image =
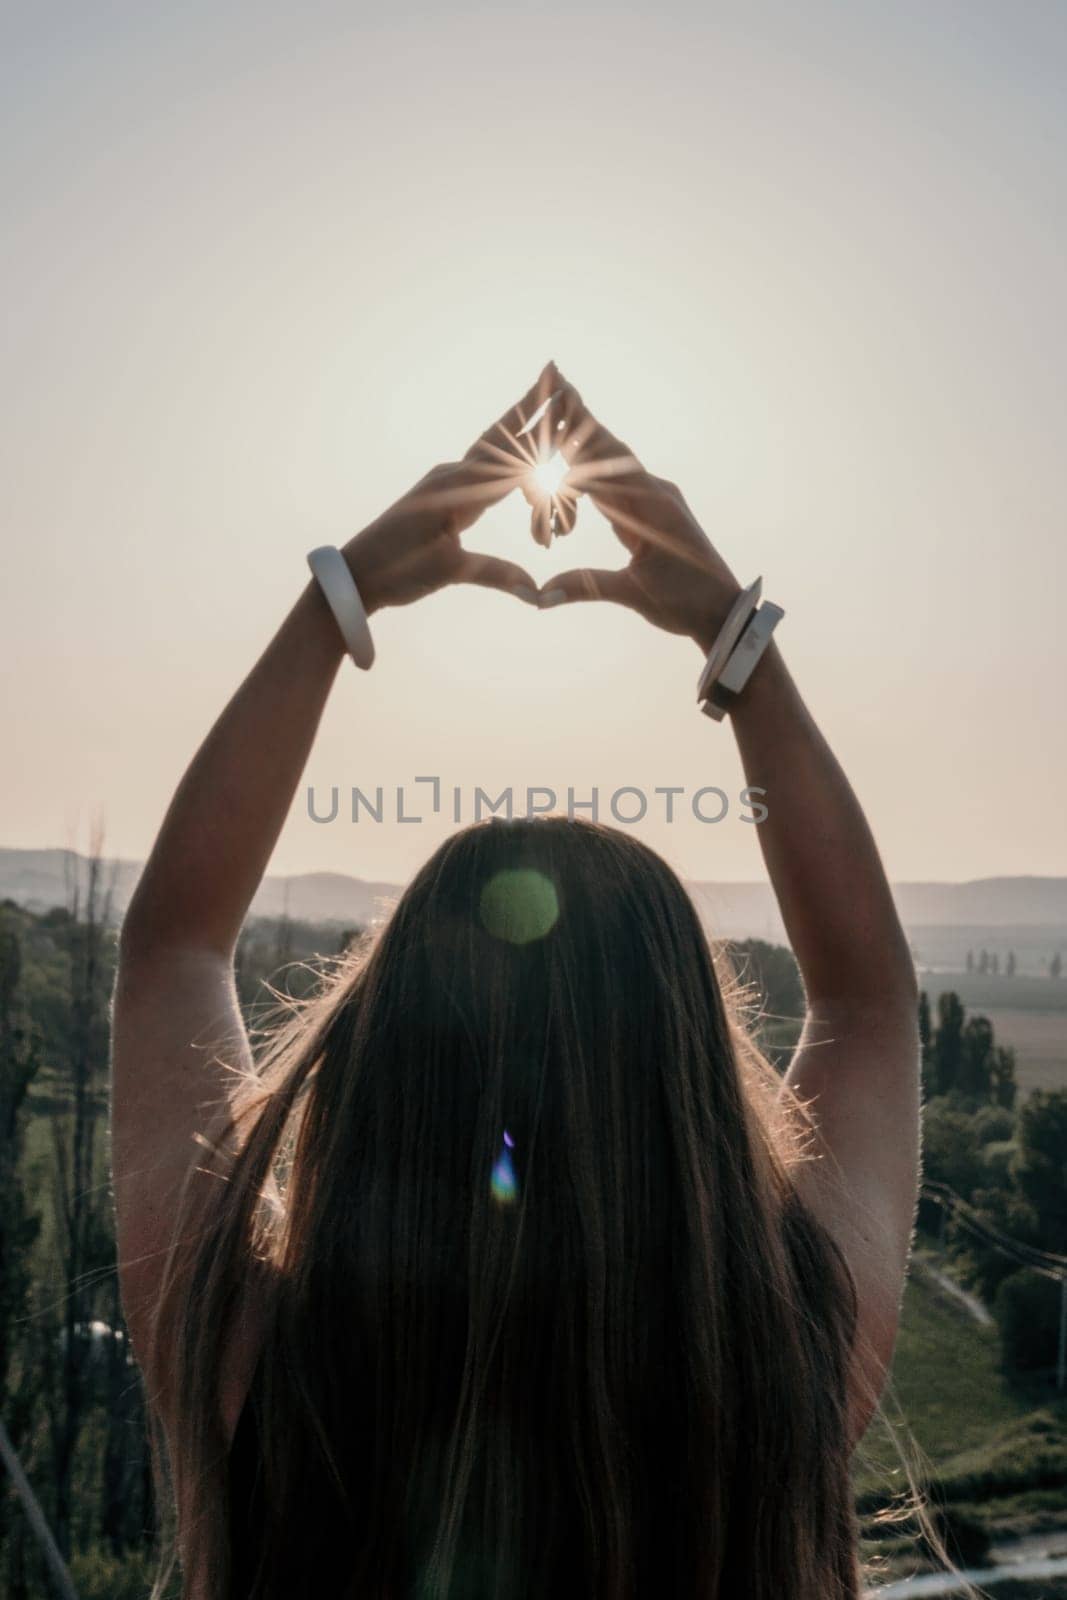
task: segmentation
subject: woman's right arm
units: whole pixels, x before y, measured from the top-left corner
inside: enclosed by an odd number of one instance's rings
[[[850,784],[807,708],[773,642],[730,713],[748,783],[764,790],[768,817],[757,826],[763,855],[805,986],[807,1007],[802,1037],[784,1082],[808,1106],[817,1160],[802,1164],[797,1177],[805,1199],[842,1248],[857,1284],[860,1306],[853,1408],[853,1439],[864,1431],[891,1361],[915,1218],[920,1158],[920,1088],[916,981],[911,955],[870,828]],[[562,452],[572,465],[565,493],[586,492],[612,524],[632,559],[620,572],[576,570],[554,580],[548,603],[607,598],[630,607],[663,628],[691,637],[706,657],[740,587],[674,486],[648,475],[628,450],[593,418],[572,389],[563,400]]]
[[[920,1168],[920,1057],[915,969],[870,828],[850,784],[798,692],[778,649],[772,643],[731,714],[747,780],[766,790],[767,819],[757,828],[761,847],[805,985],[807,1008],[802,1035],[784,1082],[811,1110],[818,1159],[798,1169],[802,1195],[840,1244],[855,1278],[861,1308],[851,1432],[856,1443],[867,1426],[891,1364],[914,1227]]]

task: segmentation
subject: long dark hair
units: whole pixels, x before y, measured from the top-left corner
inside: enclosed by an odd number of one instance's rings
[[[186,1580],[198,1600],[235,1600],[218,1377],[241,1278],[255,1271],[271,1286],[272,1308],[255,1387],[262,1469],[260,1558],[247,1600],[582,1596],[781,1600],[855,1600],[859,1590],[847,1430],[846,1376],[857,1311],[851,1278],[832,1240],[801,1203],[791,1173],[804,1155],[773,1074],[737,1023],[693,904],[667,864],[630,836],[586,822],[555,819],[479,825],[453,835],[421,869],[379,935],[352,953],[264,1056],[215,1142],[230,1154],[226,1185],[206,1225],[178,1228],[157,1326],[173,1355],[177,1406],[170,1451]]]

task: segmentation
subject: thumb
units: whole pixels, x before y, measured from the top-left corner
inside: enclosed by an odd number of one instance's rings
[[[532,605],[538,605],[538,588],[532,577],[519,565],[491,555],[464,551],[462,562],[452,582],[469,583],[510,593]]]
[[[638,592],[628,568],[614,570],[584,568],[558,574],[549,580],[539,594],[539,607],[544,609],[575,601],[608,601],[638,609]]]

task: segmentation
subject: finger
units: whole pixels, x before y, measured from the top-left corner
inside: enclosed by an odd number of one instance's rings
[[[552,495],[535,496],[524,486],[523,491],[531,505],[531,533],[535,542],[549,549],[554,538],[565,536],[573,530],[577,519],[577,497],[566,485]]]
[[[457,532],[469,526],[488,508],[506,496],[517,480],[513,471],[505,467],[465,460],[427,478],[410,493],[404,502],[411,512],[430,512]]]
[[[545,443],[555,426],[553,408],[560,386],[559,374],[553,363],[548,363],[528,393],[480,437],[453,470],[451,488],[460,489],[469,484],[477,492],[468,496],[466,509],[459,513],[461,526],[479,515],[490,505],[504,498],[518,485],[532,506],[536,501],[531,489],[531,474],[538,461],[538,449],[544,450],[546,459],[549,452]]]
[[[614,570],[584,568],[573,570],[554,576],[539,594],[539,607],[543,609],[577,601],[607,601],[624,605],[632,609],[639,609],[639,592],[628,569]]]
[[[535,543],[546,549],[550,547],[553,535],[552,508],[551,497],[542,496],[533,501],[531,513],[531,533]]]
[[[590,411],[573,385],[565,381],[554,410],[559,411],[555,437],[557,446],[574,471],[574,482],[580,483],[583,469],[590,478],[597,474],[608,476],[643,473],[644,469],[633,451],[612,433]]]
[[[495,425],[506,434],[514,433],[516,437],[528,438],[531,449],[544,438],[548,431],[548,410],[563,381],[553,360],[544,367],[532,389],[507,413]]]
[[[574,386],[566,382],[556,405],[562,422],[557,437],[562,455],[571,463],[565,485],[573,504],[581,493],[587,494],[608,520],[622,544],[633,553],[646,541],[657,542],[657,531],[663,519],[663,502],[669,493],[677,497],[677,492],[649,474],[634,452],[591,413]]]
[[[568,481],[563,484],[557,492],[554,501],[556,524],[555,531],[558,536],[564,536],[570,533],[576,525],[578,493]]]
[[[539,381],[538,391],[543,397],[516,436],[519,447],[533,466],[547,462],[555,451],[554,436],[559,422],[554,403],[559,397],[561,382],[558,371],[551,362],[544,370]]]
[[[531,474],[535,463],[522,453],[522,440],[513,448],[489,444],[489,429],[459,461],[442,463],[430,471],[411,493],[408,502],[411,509],[431,510],[453,520],[458,531],[468,526],[490,506],[505,498],[516,486],[520,486],[530,506],[537,504],[545,495],[535,487]],[[508,415],[512,421],[530,397],[537,393],[537,385]],[[550,421],[556,394],[549,396],[547,415]],[[539,385],[553,368],[548,367],[539,380]]]
[[[513,462],[519,470],[535,459],[536,442],[525,434],[530,422],[546,406],[560,385],[559,373],[553,362],[548,362],[534,384],[520,400],[487,428],[467,453],[465,459]]]
[[[538,588],[532,577],[519,565],[491,555],[463,551],[461,562],[452,581],[458,583],[467,583],[508,592],[531,605],[538,606]]]
[[[677,544],[668,531],[671,512],[677,515],[678,505],[670,503],[667,488],[645,474],[641,479],[627,480],[610,478],[600,481],[591,481],[585,490],[593,503],[606,519],[622,545],[633,554],[649,547],[674,552]]]
[[[553,487],[546,485],[537,470],[531,470],[521,480],[520,489],[531,510],[530,527],[535,542],[547,548],[554,537],[570,532],[576,521],[576,495],[566,480],[558,483]]]

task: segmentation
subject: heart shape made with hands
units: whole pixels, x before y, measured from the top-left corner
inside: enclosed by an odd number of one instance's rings
[[[548,554],[553,540],[572,532],[577,522],[577,501],[587,493],[596,516],[582,530],[582,556],[589,565],[544,571],[536,591],[536,605],[542,608],[578,598],[610,598],[632,604],[632,562],[618,565],[621,545],[633,557],[638,548],[637,524],[625,514],[619,494],[623,484],[644,473],[636,457],[593,415],[554,362],[549,362],[517,410],[523,425],[508,431],[503,450],[526,464],[518,483],[531,511],[530,528],[534,543]],[[521,598],[535,598],[524,588]]]
[[[610,601],[630,608],[661,628],[702,641],[740,593],[740,585],[694,517],[677,485],[650,474],[631,450],[593,415],[576,389],[550,361],[530,390],[482,434],[461,458],[435,466],[405,496],[351,539],[342,552],[368,615],[382,606],[405,605],[452,584],[470,584],[506,592],[539,609],[570,601]],[[582,539],[587,560],[598,537],[607,541],[603,565],[551,572],[540,585],[524,564],[466,539],[485,512],[502,502],[517,487],[531,508],[533,541],[547,553],[555,535],[569,533],[576,526],[578,497],[585,495],[599,514]],[[620,545],[630,559],[619,566]]]
[[[533,542],[547,552],[555,536],[568,533],[576,526],[578,498],[585,495],[599,516],[583,535],[583,557],[595,554],[587,545],[605,540],[602,566],[589,565],[548,573],[539,585],[523,563],[463,544],[466,569],[457,579],[503,589],[540,609],[569,601],[608,600],[628,607],[670,632],[700,632],[739,586],[692,515],[678,487],[648,473],[630,449],[595,417],[575,388],[550,361],[526,395],[482,435],[464,460],[466,473],[484,474],[484,508],[497,503],[517,486],[530,506]],[[468,533],[481,513],[468,507],[458,531]],[[620,545],[631,559],[619,566]]]
[[[538,608],[574,601],[608,601],[628,607],[667,632],[686,635],[710,649],[723,621],[743,590],[715,548],[675,484],[649,473],[630,448],[600,422],[551,361],[525,396],[482,435],[462,461],[464,520],[454,522],[455,532],[467,533],[483,510],[519,486],[532,510],[531,527],[535,543],[547,550],[556,534],[570,533],[577,521],[577,499],[584,494],[602,519],[609,544],[604,566],[587,565],[553,573],[539,586],[521,563],[462,545],[458,554],[466,565],[449,580],[471,582],[508,591]],[[470,475],[473,471],[482,499],[480,507],[471,503]],[[626,564],[618,565],[619,546],[630,555]]]
[[[572,533],[577,523],[578,499],[585,493],[591,470],[599,477],[639,466],[635,459],[592,417],[571,385],[551,362],[541,374],[532,396],[535,405],[518,429],[509,433],[503,448],[527,464],[517,483],[531,510],[530,529],[534,543],[547,554],[556,538]],[[583,555],[611,566],[618,562],[619,540],[605,518],[597,516],[583,531]],[[570,597],[552,587],[553,571],[546,571],[537,596],[541,607]],[[614,447],[606,452],[597,446],[601,437]]]

